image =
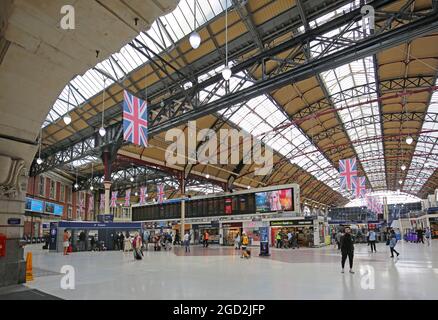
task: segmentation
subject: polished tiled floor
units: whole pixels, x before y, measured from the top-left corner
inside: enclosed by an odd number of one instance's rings
[[[430,247],[420,244],[400,243],[397,249],[401,252],[399,259],[390,259],[387,246],[378,243],[377,253],[369,253],[367,245],[356,245],[354,274],[340,274],[340,255],[334,247],[311,249],[306,248],[282,250],[273,249],[271,257],[258,257],[258,248],[252,248],[253,257],[248,260],[239,258],[239,253],[231,248],[213,247],[206,249],[199,247],[191,247],[192,252],[186,256],[182,248],[175,248],[171,251],[145,252],[145,258],[140,261],[134,261],[132,253],[112,252],[97,252],[75,253],[65,257],[61,254],[44,252],[35,247],[28,247],[33,253],[33,262],[40,274],[27,286],[64,299],[438,299],[438,240]],[[75,290],[65,290],[60,287],[61,277],[60,270],[63,265],[70,265],[75,268]]]

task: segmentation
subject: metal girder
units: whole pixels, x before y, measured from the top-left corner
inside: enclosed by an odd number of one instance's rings
[[[349,62],[368,55],[380,50],[394,46],[409,39],[438,29],[437,13],[433,12],[426,17],[387,32],[366,39],[344,49],[320,58],[315,59],[309,62],[271,78],[259,81],[253,85],[236,93],[225,96],[224,97],[195,109],[175,115],[170,119],[150,128],[150,134],[153,135],[183,123],[188,120],[195,119],[219,110],[226,106],[234,105],[241,102],[283,86],[291,81],[298,81],[306,78],[312,75]],[[314,33],[322,31],[321,27],[327,28],[327,24],[333,25],[333,21],[337,21],[339,25],[343,20],[335,19],[318,28],[312,29]],[[306,34],[301,37],[299,36],[293,39],[297,41],[307,37],[311,39],[314,35],[311,31],[310,34]],[[355,19],[360,19],[356,10],[352,14]],[[281,45],[274,48],[281,52],[285,50],[284,48],[278,49]],[[216,77],[213,77],[201,83],[204,85],[208,81]],[[264,54],[270,50],[265,50]]]
[[[255,97],[268,92],[271,92],[293,81],[297,82],[306,79],[311,76],[348,63],[352,61],[371,55],[376,52],[401,44],[410,39],[438,30],[438,12],[433,12],[426,17],[381,34],[367,38],[343,49],[316,59],[271,78],[261,80],[237,93],[228,95],[215,101],[202,106],[202,108],[179,114],[175,114],[170,121],[163,122],[151,129],[150,133],[155,134],[179,125],[189,120],[195,119],[217,111],[222,109],[226,106],[235,105],[241,102]]]
[[[328,32],[337,28],[354,17],[359,20],[360,12],[360,8],[352,12],[332,20],[314,29],[304,35],[300,35],[275,47],[265,50],[263,53],[249,59],[233,67],[234,74],[247,69],[252,65],[258,63],[266,58],[272,57],[301,43],[302,41],[307,42],[319,35]],[[301,21],[297,7],[293,7],[288,11],[283,13],[259,26],[258,30],[261,35],[263,42],[267,43],[278,37],[287,33],[291,30],[300,26]],[[194,73],[193,77],[197,77],[223,64],[223,60],[220,53],[214,52],[197,60],[190,65]],[[229,42],[229,54],[230,60],[236,59],[241,55],[254,49],[254,43],[250,34],[247,33]],[[305,3],[308,17],[314,19],[323,15],[328,12],[349,2],[347,1],[324,2],[322,7],[318,0],[310,0]],[[174,92],[175,90],[165,79],[148,87],[148,97],[152,100],[157,97],[162,96],[166,92]],[[59,142],[51,147],[52,151],[58,149],[63,145],[76,143],[84,137],[90,135],[90,131],[85,129],[77,133],[75,137],[69,138],[67,142]],[[197,92],[221,80],[221,75],[217,75],[194,86],[193,90]],[[120,104],[106,109],[105,122],[121,115],[121,109]],[[174,102],[184,98],[184,94],[174,94],[163,100],[165,108],[173,108]],[[370,3],[377,8],[395,1],[391,0],[377,0]],[[162,109],[161,102],[148,106],[152,117],[152,111]],[[88,121],[89,126],[100,123],[100,116],[97,115]],[[180,70],[183,74],[187,73],[184,66]]]

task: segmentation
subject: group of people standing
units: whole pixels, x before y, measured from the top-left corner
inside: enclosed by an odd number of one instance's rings
[[[426,238],[426,243],[427,241],[428,246],[430,246],[432,236],[431,231],[429,227],[427,227],[427,228],[423,230],[422,228],[416,229],[417,239],[416,243],[420,243],[420,242],[424,244],[424,238]]]
[[[299,248],[298,243],[298,232],[294,232],[289,230],[287,233],[282,231],[279,231],[276,235],[276,248],[293,248],[291,249]]]

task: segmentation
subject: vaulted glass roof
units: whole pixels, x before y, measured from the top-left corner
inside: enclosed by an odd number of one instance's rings
[[[43,125],[44,127],[54,122],[73,109],[79,106],[83,103],[103,90],[104,86],[104,78],[106,78],[105,85],[108,86],[115,82],[110,78],[104,77],[104,74],[108,74],[114,79],[119,80],[125,77],[130,72],[144,64],[149,60],[146,57],[140,54],[128,44],[119,51],[89,70],[83,75],[79,75],[72,79],[69,84],[65,87],[54,104]],[[156,20],[148,31],[140,33],[136,38],[142,42],[157,54],[169,49],[178,41],[189,34],[194,30],[194,0],[181,0],[177,8],[172,12]],[[204,24],[225,10],[226,0],[210,0],[206,1],[198,0],[196,10],[196,19],[198,27]],[[231,7],[231,0],[228,0],[228,7]]]
[[[415,193],[419,191],[438,167],[437,155],[438,155],[438,122],[424,121],[421,131],[423,132],[420,136],[416,144],[414,155],[410,164],[406,179],[403,184],[403,191]],[[438,93],[436,90],[432,96],[427,112],[430,115],[438,113]],[[436,85],[438,85],[438,81],[437,79]],[[428,131],[436,131],[434,132],[426,132]]]

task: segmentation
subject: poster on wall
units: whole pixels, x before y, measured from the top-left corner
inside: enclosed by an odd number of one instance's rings
[[[282,211],[289,211],[293,210],[292,191],[291,189],[282,189],[284,190],[279,190],[264,192],[255,193],[256,201],[256,210],[259,212]]]

